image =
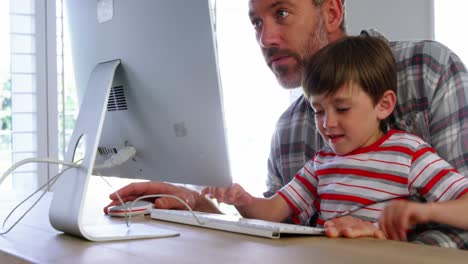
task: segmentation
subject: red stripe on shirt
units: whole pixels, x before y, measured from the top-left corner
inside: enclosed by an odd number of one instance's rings
[[[310,193],[312,193],[313,197],[315,198],[313,202],[313,204],[318,212],[319,209],[320,211],[320,205],[318,201],[317,202],[318,194],[316,188],[306,179],[299,175],[296,175],[297,180],[304,184]],[[301,195],[294,189],[294,190],[301,198],[305,203],[305,201]],[[307,202],[306,204],[309,206],[309,205]],[[318,182],[318,179],[317,180]],[[291,186],[292,188],[292,185]]]
[[[310,207],[310,205],[302,196],[294,187],[293,185],[290,185],[290,187],[300,198],[303,202],[303,203],[307,205],[307,207]],[[303,211],[307,214],[307,218],[310,218],[311,216],[307,210],[305,210]]]
[[[320,219],[317,219],[317,225],[322,226],[323,226],[325,222],[322,218],[318,218]]]
[[[320,195],[320,200],[321,198],[322,202],[325,200],[347,201],[349,201],[366,205],[374,204],[376,202],[375,201],[368,199],[356,196],[351,195],[337,194],[329,194],[325,193]]]
[[[436,151],[431,147],[426,147],[424,148],[423,148],[419,150],[414,153],[412,161],[413,163],[423,155],[428,152],[434,153]]]
[[[413,184],[414,184],[414,183],[423,173],[428,167],[437,162],[441,160],[441,158],[437,159],[439,160],[435,160],[427,164],[426,165],[415,177],[411,182],[409,185],[408,189],[411,189]]]
[[[413,155],[414,151],[407,147],[401,146],[382,146],[378,148],[377,147],[377,151],[391,151],[395,152],[404,153],[408,155]]]
[[[383,160],[373,159],[365,159],[353,158],[349,157],[348,159],[353,160],[365,162],[368,161],[381,162],[379,163],[391,164],[402,165],[400,166],[411,167],[407,164],[396,162]]]
[[[336,182],[331,182],[333,183],[322,184],[318,186],[321,187],[333,184],[345,186],[359,188],[370,190],[372,190],[378,192],[384,193],[392,195],[397,196],[399,197],[401,194],[394,193],[390,192],[380,189],[374,188],[358,185],[348,184]]]
[[[390,181],[403,184],[407,184],[407,178],[404,178],[396,175],[384,173],[379,173],[371,171],[361,169],[347,168],[330,168],[328,169],[317,170],[315,174],[319,177],[324,176],[330,176],[330,174],[343,174],[361,176],[371,178],[381,179]]]
[[[328,157],[332,156],[332,157],[336,156],[336,153],[332,152],[319,151],[316,155],[315,158],[320,157]]]
[[[461,192],[456,198],[457,199],[464,195],[464,194],[468,193],[468,188],[467,188]]]
[[[291,218],[295,224],[300,224],[300,220],[297,217],[300,213],[299,209],[289,200],[287,196],[280,191],[280,192],[277,193],[283,198],[293,211],[294,212],[294,216],[291,216]]]
[[[395,137],[387,141],[389,142],[396,141],[400,144],[400,140],[403,139],[405,140],[414,142],[419,145],[423,143],[425,141],[418,136],[413,134],[410,135],[413,137],[408,137],[408,133],[404,132],[402,132],[401,135]],[[416,140],[416,138],[418,139],[420,140]]]
[[[302,201],[304,203],[308,206],[310,206],[310,205],[299,192],[295,189],[293,185],[288,186],[295,192],[298,197],[299,195],[299,197]]]
[[[316,179],[317,182],[318,180],[318,179],[316,175],[314,174],[316,173],[314,173],[310,171],[309,171],[307,167],[304,167],[304,170],[308,172],[309,174],[310,175]]]
[[[435,201],[435,202],[439,201],[442,196],[450,189],[451,189],[453,185],[466,178],[464,177],[460,177],[459,179],[451,183],[442,193]]]
[[[302,175],[297,174],[295,178],[304,185],[307,189],[309,191],[313,194],[314,197],[318,197],[317,191],[313,185],[306,179],[301,176]]]
[[[421,190],[420,193],[423,195],[427,194],[433,187],[435,185],[444,177],[449,173],[452,172],[457,171],[454,169],[445,169],[443,170],[442,170],[433,177],[431,179]]]

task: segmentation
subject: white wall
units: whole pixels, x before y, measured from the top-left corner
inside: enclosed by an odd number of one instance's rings
[[[427,39],[434,39],[434,0],[346,0],[346,16],[348,33],[351,35],[359,34],[362,29],[375,28],[386,36],[390,40],[404,40]]]

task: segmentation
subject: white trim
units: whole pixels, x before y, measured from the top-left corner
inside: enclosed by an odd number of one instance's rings
[[[36,48],[36,106],[37,116],[36,120],[37,124],[37,157],[47,157],[48,152],[47,128],[47,110],[45,102],[47,95],[47,80],[46,76],[47,72],[46,59],[46,42],[45,29],[46,25],[45,14],[45,0],[35,0],[35,22],[36,36],[35,38]],[[39,186],[47,181],[48,177],[48,169],[46,164],[37,164],[37,186]]]
[[[434,0],[430,0],[430,1],[428,4],[428,10],[429,24],[429,28],[431,29],[429,33],[429,39],[431,40],[435,40],[435,7]]]
[[[55,0],[36,0],[36,44],[37,52],[36,61],[37,113],[37,119],[38,157],[47,157],[51,159],[58,159],[58,128],[57,87],[57,73],[56,50],[56,23]],[[57,173],[58,169],[57,165],[51,164],[38,164],[38,185],[44,185],[51,177]]]
[[[47,100],[46,104],[48,116],[48,132],[47,136],[48,150],[48,157],[57,160],[58,156],[58,102],[57,98],[58,94],[57,77],[57,51],[56,42],[57,38],[56,27],[56,0],[46,0],[46,26],[47,24],[46,33],[46,51],[47,59],[46,63],[47,67]],[[58,166],[53,164],[49,164],[48,176],[50,178],[54,176],[58,173]]]

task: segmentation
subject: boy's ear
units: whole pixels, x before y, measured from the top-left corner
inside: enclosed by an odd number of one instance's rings
[[[390,114],[391,115],[395,107],[396,103],[396,93],[391,90],[386,90],[383,95],[379,101],[376,106],[377,113],[377,117],[379,120],[383,120],[387,118]]]
[[[324,22],[328,33],[330,34],[335,33],[340,30],[340,26],[344,18],[344,8],[342,2],[342,0],[325,0],[321,8],[324,19]]]

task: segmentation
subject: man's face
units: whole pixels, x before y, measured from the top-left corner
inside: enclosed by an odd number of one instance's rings
[[[313,54],[319,49],[328,44],[327,32],[324,24],[324,19],[320,7],[316,7],[312,0],[249,0],[249,16],[256,33],[256,38],[261,48],[264,57],[268,65],[282,86],[286,88],[292,88],[299,87],[301,83],[304,59]]]

